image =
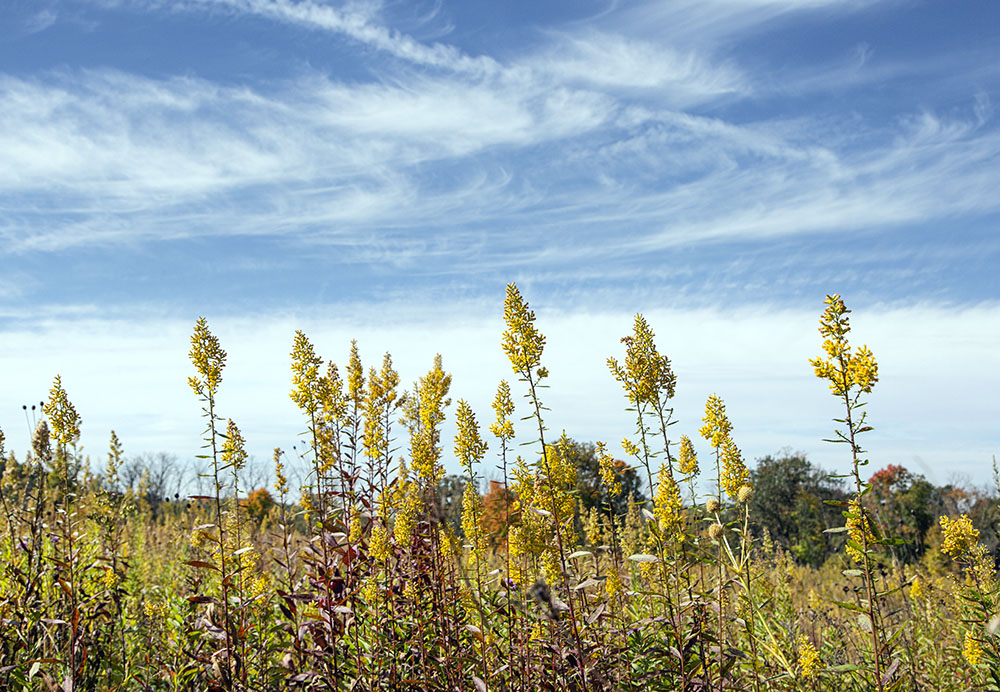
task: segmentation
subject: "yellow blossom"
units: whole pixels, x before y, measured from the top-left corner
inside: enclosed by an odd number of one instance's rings
[[[189,356],[201,378],[189,377],[188,382],[196,394],[204,396],[214,396],[222,379],[222,371],[225,365],[227,354],[221,347],[219,340],[209,330],[207,322],[204,317],[199,317],[196,322],[194,331],[191,338],[191,348],[189,352]]]
[[[347,392],[348,400],[353,403],[356,408],[361,408],[364,394],[364,370],[360,358],[356,340],[352,340],[349,355],[348,365],[346,369],[347,373]]]
[[[681,436],[678,458],[679,469],[682,474],[687,477],[693,477],[699,474],[698,459],[690,439],[686,436]]]
[[[627,438],[623,438],[621,445],[623,449],[628,455],[633,456],[639,456],[640,452],[639,448],[632,441]]]
[[[660,530],[668,540],[681,540],[683,536],[683,529],[682,502],[678,486],[665,465],[661,465],[658,475],[653,513],[658,521]]]
[[[614,598],[622,589],[622,584],[620,576],[617,569],[612,569],[605,582],[605,590],[610,598]]]
[[[983,654],[983,650],[979,640],[974,637],[971,632],[967,632],[964,638],[963,655],[967,662],[972,666],[977,666],[981,661]]]
[[[52,436],[60,446],[74,445],[80,436],[80,424],[81,420],[62,385],[60,376],[56,375],[51,388],[48,402],[41,408],[48,418]]]
[[[371,531],[369,550],[372,557],[378,564],[385,564],[388,560],[391,554],[391,546],[389,536],[385,528],[380,524],[376,524]]]
[[[973,527],[971,519],[964,513],[958,519],[952,520],[945,516],[941,516],[939,520],[943,534],[943,539],[941,548],[942,552],[956,558],[969,553],[979,538],[979,531]]]
[[[871,529],[870,521],[864,512],[859,498],[855,497],[850,501],[846,519],[847,532],[850,539],[857,546],[847,543],[846,552],[859,564],[863,562],[863,554],[858,546],[871,546],[875,539]]]
[[[637,407],[647,405],[656,407],[674,396],[676,381],[669,359],[658,352],[653,340],[654,334],[648,323],[641,314],[637,314],[634,319],[633,334],[622,338],[621,342],[626,345],[626,356],[623,366],[614,358],[608,358],[607,363],[612,373],[626,391],[629,401]]]
[[[722,468],[721,484],[731,499],[738,499],[741,487],[749,487],[749,472],[742,457],[741,451],[731,439],[727,438],[723,443],[721,456]]]
[[[503,440],[511,440],[514,436],[514,429],[510,417],[514,411],[514,404],[511,398],[510,385],[502,379],[498,387],[492,406],[496,414],[496,418],[494,423],[490,425],[490,430],[493,435]]]
[[[502,336],[501,345],[512,366],[513,370],[525,378],[531,377],[532,371],[540,365],[546,339],[535,327],[535,313],[531,311],[514,283],[508,283],[506,289],[504,308],[504,320],[506,328]]]
[[[320,371],[323,361],[316,353],[312,344],[301,330],[296,330],[291,355],[292,383],[293,387],[289,396],[304,413],[314,416],[318,413],[321,400],[322,379],[320,375]]]
[[[919,576],[915,577],[910,586],[909,593],[911,598],[915,600],[921,599],[924,594],[923,582]]]
[[[245,441],[241,433],[235,423],[229,418],[227,426],[227,430],[222,447],[222,453],[221,457],[225,467],[231,467],[237,470],[244,468],[248,456],[245,450]]]
[[[451,376],[443,370],[441,357],[438,353],[435,357],[433,367],[425,376],[419,379],[416,385],[415,398],[408,412],[411,436],[411,459],[418,478],[430,485],[437,484],[444,475],[444,470],[440,463],[441,450],[439,444],[440,432],[439,428],[444,419],[444,408],[452,402],[447,396],[451,382]]]
[[[481,461],[487,449],[487,445],[480,437],[478,424],[474,412],[465,400],[459,400],[456,415],[457,435],[456,433],[454,452],[462,466],[472,475],[473,465]]]
[[[120,581],[114,569],[108,566],[104,571],[103,578],[103,583],[106,589],[113,589]]]
[[[708,399],[703,419],[704,425],[700,428],[699,432],[702,437],[710,441],[712,447],[719,449],[728,438],[732,428],[731,424],[726,414],[724,401],[717,394],[711,394]]]
[[[818,669],[820,662],[819,653],[810,641],[804,635],[800,635],[797,640],[798,656],[798,662],[801,677],[806,678],[812,677]]]
[[[856,388],[860,392],[870,393],[874,385],[878,380],[878,366],[871,351],[865,345],[858,349],[857,353],[853,353],[847,337],[851,329],[848,316],[849,311],[838,294],[827,295],[825,302],[826,307],[820,321],[819,331],[825,339],[822,346],[827,358],[818,357],[809,360],[817,377],[828,380],[831,391],[838,396],[844,396]]]
[[[349,537],[349,541],[353,544],[359,543],[363,535],[362,520],[361,513],[359,509],[356,505],[352,505],[350,510]]]
[[[274,486],[276,491],[282,495],[283,495],[287,492],[288,484],[287,478],[284,474],[284,467],[281,461],[281,457],[283,453],[281,449],[276,446],[273,453],[273,460],[275,469],[276,481]]]
[[[617,476],[616,469],[616,462],[607,452],[604,442],[597,442],[596,447],[596,452],[598,456],[600,477],[609,496],[613,498],[621,494],[622,490],[622,486]]]

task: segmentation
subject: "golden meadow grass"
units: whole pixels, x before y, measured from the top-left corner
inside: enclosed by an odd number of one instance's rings
[[[440,358],[405,392],[389,358],[365,371],[353,342],[344,370],[318,356],[305,333],[293,335],[290,396],[302,413],[310,474],[300,493],[288,484],[286,452],[275,449],[273,488],[246,488],[244,435],[217,405],[228,355],[202,318],[191,337],[191,389],[201,406],[205,450],[198,463],[211,491],[179,502],[150,497],[143,489],[123,491],[119,476],[126,450],[112,431],[104,474],[93,476],[76,449],[82,420],[57,376],[27,456],[3,453],[0,601],[0,688],[14,690],[839,690],[998,690],[1000,603],[994,558],[969,516],[954,512],[914,538],[902,520],[891,522],[887,502],[902,502],[899,467],[868,475],[860,437],[870,429],[864,398],[879,381],[875,355],[850,343],[849,312],[838,295],[829,296],[820,323],[822,354],[810,363],[835,396],[837,427],[830,435],[852,465],[845,489],[820,499],[776,496],[761,469],[749,470],[721,396],[709,395],[703,412],[677,421],[671,402],[677,384],[669,359],[656,348],[654,330],[640,314],[608,366],[636,423],[621,439],[598,442],[587,499],[572,442],[545,427],[545,335],[514,284],[507,288],[501,344],[516,378],[498,385],[489,420],[482,422],[464,400],[451,401],[451,379]],[[441,456],[451,445],[466,483],[458,523],[446,520]],[[790,509],[772,503],[795,503],[795,549],[772,539],[773,517]],[[502,477],[486,496],[473,490],[494,465]],[[841,520],[835,527],[807,523],[834,505]],[[440,430],[451,407],[458,435],[445,441]],[[535,438],[527,447],[514,447],[515,432]],[[634,499],[640,478],[651,498]]]

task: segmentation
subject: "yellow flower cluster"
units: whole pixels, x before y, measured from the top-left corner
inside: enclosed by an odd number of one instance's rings
[[[511,398],[510,386],[506,381],[502,380],[499,384],[492,406],[496,414],[495,422],[490,426],[490,430],[493,435],[502,440],[511,440],[514,436],[514,429],[510,417],[514,410],[514,404]]]
[[[874,385],[878,380],[878,366],[871,351],[864,345],[853,354],[847,336],[851,329],[848,316],[849,311],[838,293],[826,297],[826,309],[821,317],[819,330],[824,339],[822,346],[827,358],[820,357],[809,359],[817,377],[828,380],[831,391],[838,396],[844,396],[856,388],[861,392],[870,393]]]
[[[669,541],[679,541],[683,539],[684,533],[683,527],[682,502],[679,489],[676,482],[665,465],[661,465],[657,479],[657,485],[655,493],[654,513],[663,536]]]
[[[80,426],[81,420],[74,406],[69,400],[66,392],[62,385],[60,376],[56,375],[52,385],[47,403],[43,406],[42,410],[48,418],[51,428],[51,433],[57,443],[63,446],[74,445],[80,436]]]
[[[597,442],[596,447],[596,452],[598,456],[600,477],[609,496],[613,498],[621,494],[622,490],[622,486],[616,474],[616,464],[614,459],[607,452],[606,445],[602,442]]]
[[[963,655],[967,662],[972,666],[977,666],[981,661],[983,654],[983,650],[980,642],[969,631],[964,636]]]
[[[347,368],[347,393],[348,399],[356,408],[360,409],[361,407],[364,395],[364,370],[360,358],[356,340],[352,339]]]
[[[112,589],[120,583],[120,579],[112,567],[105,568],[102,581],[106,589]]]
[[[359,509],[356,505],[352,505],[350,509],[349,517],[349,542],[356,545],[361,539],[363,535],[363,529],[361,513]]]
[[[293,387],[289,396],[302,411],[309,415],[314,416],[318,413],[321,399],[322,379],[320,375],[320,371],[323,361],[316,353],[312,344],[301,330],[296,330],[291,355],[292,383]]]
[[[231,467],[237,470],[244,468],[248,456],[245,450],[245,441],[240,431],[232,419],[228,419],[227,430],[222,448],[222,453],[221,457],[225,467]]]
[[[433,367],[426,375],[418,380],[416,387],[415,409],[410,412],[415,420],[411,420],[411,454],[413,466],[419,479],[429,485],[436,485],[444,475],[444,471],[439,462],[441,451],[438,444],[439,436],[439,427],[444,419],[444,408],[452,403],[447,397],[452,377],[443,370],[441,357],[439,353],[435,357]]]
[[[199,317],[196,322],[194,331],[191,338],[191,348],[188,354],[200,377],[189,377],[188,382],[195,393],[201,396],[214,396],[222,379],[222,371],[225,365],[227,354],[221,347],[219,340],[210,332],[207,322],[204,317]]]
[[[389,535],[384,526],[380,524],[376,524],[371,531],[369,546],[369,552],[377,564],[385,564],[389,559],[391,555],[391,547]]]
[[[110,434],[108,460],[105,475],[106,481],[108,488],[115,488],[118,483],[118,475],[122,460],[124,456],[124,449],[115,431],[113,429]],[[2,458],[2,444],[0,444],[0,458]]]
[[[276,481],[274,486],[276,491],[283,496],[287,492],[288,484],[287,478],[284,474],[284,467],[281,458],[283,453],[281,449],[276,446],[273,453],[273,460],[275,471]]]
[[[166,603],[160,600],[154,601],[146,601],[143,606],[146,617],[152,620],[160,619],[166,614],[167,610]]]
[[[535,327],[535,313],[531,311],[514,283],[508,283],[504,304],[504,320],[506,328],[502,336],[501,345],[512,366],[513,370],[525,378],[530,377],[533,370],[540,365],[546,339]],[[538,377],[544,376],[544,372],[538,372]]]
[[[704,425],[700,428],[699,432],[702,437],[710,441],[712,447],[720,448],[729,437],[732,430],[732,426],[726,414],[725,405],[722,398],[715,394],[711,394],[707,400],[705,414],[703,418]]]
[[[421,505],[421,499],[419,489],[415,482],[408,480],[403,480],[397,484],[396,496],[394,502],[398,508],[394,524],[394,533],[397,543],[407,549],[412,543],[416,526],[416,521]]]
[[[914,600],[920,600],[924,594],[924,587],[923,582],[919,576],[915,577],[910,586],[909,593],[910,597]]]
[[[731,499],[738,499],[741,489],[750,487],[749,482],[750,476],[741,452],[731,438],[727,438],[722,447],[721,459],[722,463],[722,473],[721,484]]]
[[[956,558],[970,553],[972,549],[977,543],[980,535],[978,530],[974,528],[970,518],[964,513],[958,519],[952,520],[945,516],[941,516],[939,520],[943,534],[943,539],[941,551],[946,554]]]
[[[459,400],[456,415],[456,421],[457,431],[454,450],[456,456],[463,467],[471,475],[473,471],[473,465],[481,461],[487,449],[487,444],[481,439],[478,424],[474,412],[465,400]]]
[[[799,635],[797,642],[799,668],[801,677],[806,678],[812,677],[816,672],[820,664],[820,660],[819,653],[810,641],[803,635]]]
[[[483,525],[483,499],[472,483],[466,485],[462,499],[462,511],[461,522],[466,541],[472,545],[472,558],[477,561],[482,548],[480,544],[481,538],[485,533],[485,529]]]
[[[626,391],[629,401],[637,407],[648,405],[656,407],[664,400],[668,400],[674,396],[676,381],[669,359],[658,352],[654,342],[654,333],[645,319],[641,314],[637,314],[634,321],[633,334],[620,339],[626,346],[626,355],[624,365],[620,365],[618,361],[612,357],[607,360],[608,367]]]
[[[375,576],[369,576],[364,582],[361,588],[360,593],[361,600],[370,607],[374,607],[377,603],[379,594],[379,586]]]
[[[849,537],[857,546],[871,545],[876,540],[871,529],[870,521],[864,512],[859,498],[855,497],[850,501],[846,519],[847,532]],[[845,551],[859,564],[863,562],[864,555],[856,546],[848,544]]]
[[[589,545],[594,546],[599,546],[604,544],[604,532],[602,524],[601,516],[596,507],[592,506],[587,513],[587,518],[584,524],[584,535]]]
[[[682,475],[690,478],[698,475],[699,471],[697,456],[692,443],[688,436],[681,436],[678,457],[678,467]]]
[[[623,587],[620,576],[617,569],[613,568],[609,574],[605,582],[605,590],[609,597],[613,599],[617,594],[621,592]]]
[[[393,367],[391,355],[386,353],[383,358],[382,370],[378,372],[373,368],[369,371],[369,384],[364,404],[364,418],[363,445],[366,456],[373,461],[388,459],[388,414],[397,403],[397,389],[400,377]]]

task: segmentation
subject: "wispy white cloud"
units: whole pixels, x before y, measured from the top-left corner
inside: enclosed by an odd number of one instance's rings
[[[29,34],[38,33],[44,31],[54,25],[58,21],[59,16],[55,11],[50,8],[46,8],[37,12],[25,21],[25,31]]]

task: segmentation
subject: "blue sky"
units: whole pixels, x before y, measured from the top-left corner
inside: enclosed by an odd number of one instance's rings
[[[41,398],[57,371],[82,410],[86,450],[100,456],[113,426],[131,451],[197,452],[197,405],[184,389],[186,337],[196,316],[206,314],[234,360],[227,382],[230,410],[259,456],[292,443],[300,425],[285,392],[292,330],[305,327],[325,356],[342,363],[353,336],[372,365],[391,349],[406,383],[418,377],[439,350],[455,374],[455,390],[486,419],[497,378],[508,377],[498,347],[503,286],[517,280],[550,339],[552,425],[581,439],[618,441],[631,427],[602,359],[617,354],[635,311],[647,313],[678,373],[677,431],[695,434],[706,395],[716,391],[729,402],[737,436],[750,459],[790,445],[831,468],[842,465],[843,451],[821,443],[838,411],[805,362],[820,348],[815,326],[825,293],[840,292],[855,310],[857,339],[872,346],[884,374],[871,404],[873,464],[902,463],[945,483],[954,474],[985,482],[1000,420],[1000,232],[1000,7],[988,0],[952,3],[905,0],[674,0],[670,2],[335,2],[283,0],[7,0],[0,9],[0,423],[16,449],[27,441],[20,405]]]

